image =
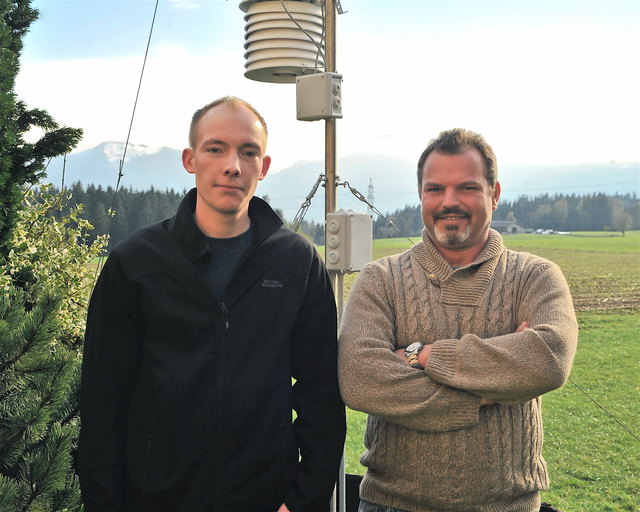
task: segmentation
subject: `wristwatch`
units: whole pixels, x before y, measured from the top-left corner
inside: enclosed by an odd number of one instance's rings
[[[422,348],[423,348],[424,344],[420,342],[414,342],[405,348],[404,351],[405,356],[408,358],[410,366],[414,368],[421,369],[425,368],[420,364],[418,359],[418,355]]]

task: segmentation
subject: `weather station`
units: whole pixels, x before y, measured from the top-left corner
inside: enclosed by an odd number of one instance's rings
[[[325,172],[324,176],[325,198],[325,261],[331,273],[335,290],[338,278],[338,299],[341,300],[341,278],[343,274],[360,270],[365,263],[371,260],[372,226],[372,215],[341,210],[336,212],[336,189],[338,182],[336,171],[336,120],[342,118],[342,75],[336,72],[336,14],[344,13],[340,2],[335,0],[252,0],[240,2],[240,8],[245,14],[245,77],[262,82],[296,84],[296,114],[299,121],[325,121]],[[339,241],[341,250],[345,247],[351,248],[338,259],[337,247],[330,247]],[[328,225],[345,226],[338,232],[329,233]],[[359,255],[353,258],[345,258],[350,254]]]

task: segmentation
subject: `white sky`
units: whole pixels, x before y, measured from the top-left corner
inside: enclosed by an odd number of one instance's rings
[[[343,74],[343,119],[338,121],[338,157],[359,153],[389,154],[415,162],[427,141],[444,129],[460,126],[481,132],[495,149],[501,164],[563,164],[640,161],[640,1],[482,0],[342,0],[342,6],[348,13],[338,16],[337,71]],[[186,144],[186,133],[192,111],[216,98],[230,93],[250,101],[262,112],[269,126],[273,173],[300,160],[324,159],[324,122],[298,122],[295,117],[295,86],[251,81],[244,77],[244,14],[233,0],[160,0],[131,138],[133,143],[182,149]],[[26,40],[16,92],[29,106],[47,109],[60,124],[84,128],[81,150],[106,141],[125,141],[156,0],[35,0],[32,5],[41,11]]]

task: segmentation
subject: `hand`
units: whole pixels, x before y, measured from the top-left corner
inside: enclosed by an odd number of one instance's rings
[[[279,508],[277,511],[278,512],[290,512],[287,506],[283,503]]]
[[[481,397],[480,402],[480,406],[492,405],[496,403],[496,402],[492,400],[487,398]],[[523,331],[528,328],[528,322],[524,321],[518,327],[515,332],[516,333],[522,332]]]
[[[397,355],[403,359],[408,365],[409,363],[408,358],[406,357],[404,352],[404,348],[400,348],[402,349],[397,349],[394,351],[396,355]]]

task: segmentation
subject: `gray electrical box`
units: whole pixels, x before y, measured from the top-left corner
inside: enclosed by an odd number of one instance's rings
[[[364,265],[372,260],[372,217],[368,214],[354,212],[350,210],[346,211],[341,209],[336,212],[327,214],[326,223],[325,249],[326,259],[325,264],[327,269],[345,272],[352,272],[361,270]]]
[[[342,102],[341,95],[342,75],[337,73],[325,72],[306,75],[296,77],[296,97],[297,119],[304,121],[311,121],[334,118],[342,118]]]

